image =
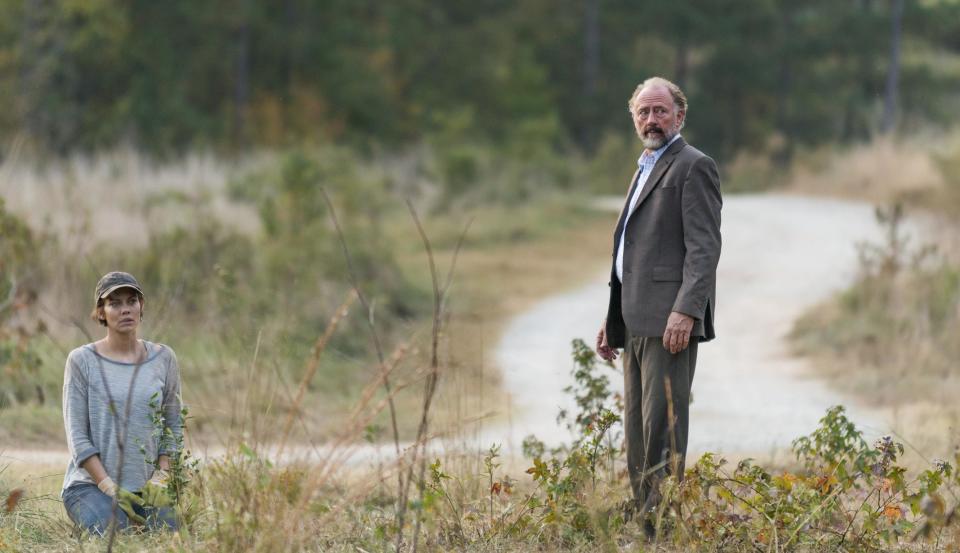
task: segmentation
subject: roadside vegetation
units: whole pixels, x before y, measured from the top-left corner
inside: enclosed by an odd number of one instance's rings
[[[955,400],[960,390],[960,250],[958,219],[960,213],[960,143],[955,134],[928,149],[910,141],[893,151],[888,143],[877,146],[871,159],[866,151],[854,152],[855,167],[866,168],[872,158],[887,178],[861,176],[853,180],[835,173],[844,165],[837,160],[828,161],[818,179],[808,174],[802,180],[830,182],[841,196],[857,197],[861,190],[878,203],[877,217],[886,234],[883,242],[860,245],[860,272],[851,286],[804,316],[794,327],[793,340],[798,352],[813,357],[819,373],[827,377],[833,385],[869,405],[893,408],[897,431],[918,452],[930,452],[960,441],[960,411]],[[882,165],[902,162],[914,171],[883,171]],[[895,154],[896,162],[886,159],[889,154]],[[804,189],[804,182],[797,182],[797,189]]]
[[[413,446],[413,456],[391,462],[389,453],[375,466],[346,466],[332,453],[318,463],[274,465],[258,447],[240,441],[224,456],[198,465],[186,459],[176,472],[177,489],[171,491],[185,524],[176,535],[117,535],[114,551],[396,551],[597,551],[947,551],[960,545],[960,521],[957,514],[960,457],[935,461],[921,470],[908,470],[901,461],[905,446],[888,436],[869,445],[839,406],[829,409],[814,432],[793,442],[796,461],[782,468],[764,468],[747,459],[729,467],[726,460],[709,452],[688,467],[682,482],[669,477],[663,484],[664,501],[656,515],[657,541],[649,543],[637,523],[625,519],[622,508],[628,488],[623,462],[617,399],[608,386],[612,368],[603,364],[583,342],[573,342],[575,412],[560,414],[557,421],[571,429],[572,442],[549,450],[532,435],[524,441],[525,462],[518,466],[503,462],[497,443],[444,454]],[[0,473],[0,549],[18,551],[64,551],[104,547],[104,539],[74,536],[55,497],[58,478]],[[423,467],[422,476],[405,502],[395,477],[417,463]],[[358,432],[349,441],[362,440]]]
[[[295,429],[300,437],[323,441],[331,437],[336,421],[367,382],[376,377],[376,362],[366,319],[372,318],[386,350],[405,342],[411,351],[397,372],[414,374],[432,316],[429,268],[416,227],[402,198],[410,198],[429,236],[438,260],[448,263],[460,240],[460,260],[449,310],[454,321],[448,329],[461,337],[442,353],[456,371],[442,386],[485,391],[487,411],[504,412],[497,374],[482,363],[484,345],[495,343],[499,321],[545,293],[576,283],[605,258],[609,215],[589,208],[585,189],[573,190],[570,173],[586,170],[585,164],[552,162],[540,166],[477,147],[453,153],[426,148],[397,157],[366,157],[342,148],[314,148],[261,156],[235,169],[201,157],[170,168],[124,152],[98,159],[76,158],[33,170],[30,163],[7,163],[0,187],[7,201],[0,206],[4,235],[0,260],[0,412],[4,418],[0,438],[6,444],[62,445],[59,399],[65,353],[101,332],[86,316],[90,309],[89,286],[104,272],[121,267],[138,276],[148,291],[145,337],[172,345],[182,358],[185,399],[192,406],[195,433],[216,442],[247,407],[282,421],[288,414],[280,398],[289,398],[303,378],[314,345],[355,284],[368,296],[370,315],[357,303],[340,324],[305,391],[306,422]],[[411,436],[418,399],[403,390],[397,397],[401,434]],[[538,178],[553,185],[538,182],[536,200],[509,183]],[[253,373],[263,378],[264,393],[249,398],[243,392]],[[457,401],[445,393],[439,407],[456,420]],[[36,205],[35,193],[50,197],[50,205]],[[340,239],[340,231],[353,263],[348,267]]]
[[[474,425],[506,408],[506,393],[482,357],[497,335],[496,322],[548,291],[576,282],[605,260],[610,214],[593,212],[574,186],[590,163],[571,161],[555,185],[527,198],[495,190],[524,170],[483,154],[472,170],[447,168],[430,153],[360,163],[353,152],[317,148],[270,156],[183,188],[145,178],[134,194],[95,201],[75,195],[68,220],[3,208],[2,325],[4,443],[60,444],[59,390],[65,351],[99,329],[86,319],[89,294],[75,287],[118,263],[142,277],[148,289],[149,337],[173,344],[181,355],[193,443],[220,444],[227,454],[200,464],[185,462],[177,497],[187,525],[171,536],[119,536],[115,550],[287,550],[322,551],[461,550],[863,551],[940,551],[957,544],[956,514],[959,460],[941,452],[957,439],[950,429],[958,323],[958,270],[947,241],[935,249],[903,240],[904,215],[925,208],[953,214],[952,156],[935,157],[932,185],[922,194],[890,195],[908,206],[877,211],[888,233],[884,244],[863,245],[859,285],[797,324],[796,342],[841,387],[869,401],[902,404],[904,433],[870,445],[837,407],[826,414],[817,431],[794,442],[795,462],[773,467],[708,454],[689,466],[684,482],[667,481],[656,547],[647,543],[639,526],[622,515],[627,491],[616,397],[610,393],[604,368],[583,343],[574,348],[577,412],[558,420],[572,429],[573,442],[552,451],[532,437],[525,442],[525,460],[502,457],[498,444],[475,443]],[[62,466],[19,471],[0,466],[0,499],[10,499],[0,521],[0,549],[68,551],[102,543],[73,537],[57,498]],[[277,448],[303,446],[333,445],[320,461],[275,463]],[[345,463],[341,452],[380,443],[377,464]],[[434,451],[427,443],[450,436],[472,446],[458,453]],[[456,255],[452,284],[439,301],[430,276],[438,270],[441,284]],[[155,223],[125,237],[122,230],[142,217]],[[469,184],[446,187],[450,176],[466,170]],[[801,190],[797,167],[785,189]],[[390,401],[399,421],[396,435],[391,428]],[[383,360],[373,347],[370,312]],[[355,297],[354,285],[366,294],[367,309]],[[24,200],[10,187],[10,204]],[[941,453],[948,461],[921,458]]]

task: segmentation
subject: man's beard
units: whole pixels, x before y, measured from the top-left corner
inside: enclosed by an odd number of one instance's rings
[[[676,135],[676,130],[669,131],[657,125],[652,125],[647,127],[646,127],[640,137],[645,148],[649,150],[657,150],[661,148]],[[651,131],[659,131],[661,132],[651,134]]]

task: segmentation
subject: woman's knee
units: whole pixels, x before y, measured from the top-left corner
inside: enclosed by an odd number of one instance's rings
[[[111,515],[112,499],[91,485],[87,490],[85,485],[77,489],[68,489],[64,496],[64,505],[69,518],[83,530],[102,536],[106,534],[111,523],[115,522],[120,530],[127,528],[130,524],[129,517],[122,511],[117,509],[114,516]]]
[[[175,509],[168,507],[151,509],[147,511],[146,522],[147,527],[152,530],[177,530],[179,526],[178,523]]]

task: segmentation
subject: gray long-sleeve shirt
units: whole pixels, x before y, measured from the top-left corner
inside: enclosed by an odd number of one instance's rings
[[[147,354],[146,360],[141,363],[130,395],[131,382],[137,365],[115,361],[99,355],[91,343],[77,348],[68,355],[65,369],[63,395],[63,414],[68,445],[71,455],[64,479],[63,490],[79,483],[95,483],[87,471],[82,468],[82,463],[95,454],[99,456],[107,474],[122,487],[131,491],[139,491],[152,474],[158,455],[175,455],[178,441],[168,436],[180,437],[182,431],[179,369],[174,351],[165,345],[143,341]],[[124,429],[123,420],[129,395],[131,402],[124,452],[122,481],[118,478],[120,458],[118,439]]]

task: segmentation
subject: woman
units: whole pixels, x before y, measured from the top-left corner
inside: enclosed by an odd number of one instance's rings
[[[84,530],[103,536],[113,520],[122,529],[136,522],[151,528],[176,528],[176,520],[166,488],[172,455],[176,455],[181,433],[179,370],[175,354],[169,347],[138,339],[138,329],[143,316],[144,294],[137,280],[127,272],[109,272],[96,285],[95,306],[91,316],[107,329],[105,338],[72,350],[66,362],[63,395],[64,424],[71,457],[64,479],[62,498],[69,517]],[[118,509],[111,509],[116,500]]]

